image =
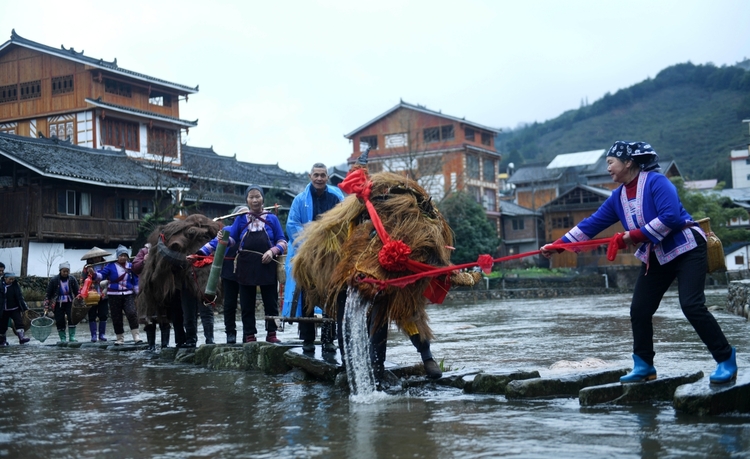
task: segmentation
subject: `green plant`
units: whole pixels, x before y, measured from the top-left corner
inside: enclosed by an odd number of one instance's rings
[[[23,296],[26,301],[40,301],[45,300],[46,292],[30,288],[22,288],[22,292]]]

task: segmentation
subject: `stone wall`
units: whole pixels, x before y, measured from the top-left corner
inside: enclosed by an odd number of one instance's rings
[[[732,313],[750,319],[750,279],[743,279],[729,282],[728,292],[727,310]]]

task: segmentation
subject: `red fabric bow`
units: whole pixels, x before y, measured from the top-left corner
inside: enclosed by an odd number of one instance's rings
[[[378,254],[378,259],[381,266],[388,271],[405,271],[408,267],[409,257],[411,253],[410,247],[401,240],[390,240],[384,244]]]
[[[614,261],[617,255],[618,250],[625,249],[627,245],[624,240],[624,233],[617,233],[612,236],[611,240],[608,245],[607,252],[607,259],[610,261]]]

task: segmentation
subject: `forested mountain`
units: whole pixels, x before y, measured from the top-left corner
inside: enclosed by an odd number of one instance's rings
[[[695,65],[691,63],[674,65],[663,70],[655,77],[605,96],[593,103],[564,113],[557,118],[499,134],[497,147],[503,155],[502,171],[510,161],[516,165],[551,160],[558,154],[608,148],[616,140],[637,140],[650,142],[662,159],[675,159],[686,180],[694,180],[716,178],[731,186],[729,150],[746,148],[749,141],[748,123],[742,123],[742,119],[750,119],[750,73],[741,66],[748,61],[734,66]]]

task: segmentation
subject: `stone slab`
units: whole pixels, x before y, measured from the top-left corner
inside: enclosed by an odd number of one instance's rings
[[[741,371],[736,381],[722,385],[710,384],[708,376],[696,382],[678,387],[674,395],[673,404],[676,410],[701,416],[714,415],[733,412],[750,413],[750,374],[743,375]]]
[[[483,371],[476,369],[462,369],[464,370],[459,370],[444,372],[442,377],[434,381],[437,383],[437,384],[462,389],[468,384],[470,384],[476,376]]]
[[[204,344],[197,347],[195,351],[194,365],[206,366],[208,362],[211,355],[217,344]]]
[[[286,352],[290,350],[291,345],[277,344],[273,344],[273,343],[268,346],[264,346],[260,348],[260,352],[258,358],[258,363],[260,370],[267,374],[280,374],[288,371],[292,368],[286,361],[284,356]]]
[[[655,380],[644,382],[623,384],[618,382],[595,386],[585,387],[579,391],[579,402],[581,406],[591,406],[599,404],[614,404],[618,405],[644,403],[659,401],[671,401],[677,388],[682,385],[691,383],[700,380],[704,375],[702,370],[688,375],[668,376],[660,376]]]
[[[235,347],[221,346],[213,349],[206,366],[210,369],[215,370],[234,370],[245,371],[249,369],[250,367],[246,354],[241,347]]]
[[[284,359],[287,365],[303,369],[306,372],[317,379],[330,382],[334,382],[336,378],[336,374],[339,373],[340,365],[335,361],[327,361],[316,358],[314,353],[303,353],[299,347],[296,347],[288,350],[284,353]]]
[[[469,393],[494,394],[506,394],[508,384],[513,381],[527,380],[536,378],[540,378],[539,372],[535,370],[531,371],[488,372],[477,373],[470,383],[465,384],[463,388],[464,392]]]
[[[162,348],[160,351],[160,357],[161,359],[170,360],[175,360],[175,358],[179,349],[175,347],[170,347],[172,348]]]
[[[586,387],[606,384],[614,382],[619,382],[619,378],[628,373],[629,369],[618,369],[574,374],[558,377],[551,377],[509,381],[506,387],[506,397],[510,399],[529,398],[578,397],[580,390]]]

